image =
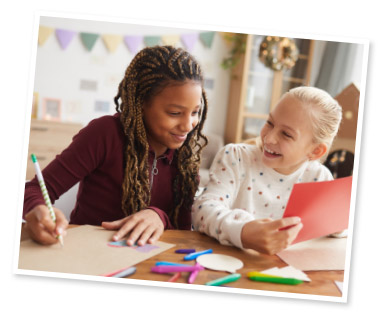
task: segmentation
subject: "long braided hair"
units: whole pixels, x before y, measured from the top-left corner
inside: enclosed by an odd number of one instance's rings
[[[149,148],[146,131],[143,120],[142,110],[143,104],[168,85],[175,82],[184,82],[188,80],[192,80],[200,83],[202,87],[202,103],[199,122],[196,126],[188,135],[183,145],[175,151],[174,157],[179,174],[173,181],[174,208],[169,212],[170,220],[177,229],[178,227],[178,217],[180,208],[190,208],[199,183],[198,176],[201,151],[207,143],[207,138],[201,133],[206,116],[208,104],[206,94],[203,87],[203,77],[201,69],[195,58],[183,49],[170,46],[155,46],[144,48],[135,56],[126,70],[125,75],[118,88],[118,93],[114,99],[116,106],[116,111],[120,113],[120,118],[126,137],[126,146],[124,150],[125,158],[125,169],[122,190],[122,210],[126,216],[134,213],[149,206],[151,194],[149,182],[148,154]]]

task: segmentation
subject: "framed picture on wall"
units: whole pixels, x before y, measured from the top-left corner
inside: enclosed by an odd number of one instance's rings
[[[44,98],[43,100],[42,113],[42,118],[45,120],[60,121],[61,119],[61,101],[60,99],[50,98]]]
[[[33,93],[32,105],[31,118],[33,119],[37,119],[38,112],[39,98],[39,94],[36,92]]]

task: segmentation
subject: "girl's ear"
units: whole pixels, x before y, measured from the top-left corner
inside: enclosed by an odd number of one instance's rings
[[[323,143],[320,143],[319,145],[314,148],[312,152],[308,156],[310,160],[317,160],[321,158],[327,151],[327,145]]]

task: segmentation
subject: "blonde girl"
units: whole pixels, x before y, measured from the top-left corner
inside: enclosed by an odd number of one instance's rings
[[[294,184],[300,182],[324,181],[333,179],[329,170],[320,163],[320,159],[326,155],[338,131],[342,116],[342,111],[337,101],[324,91],[313,87],[299,87],[286,92],[271,113],[262,129],[256,145],[240,144],[229,144],[218,153],[211,167],[209,183],[202,194],[194,203],[192,213],[194,228],[217,239],[223,244],[252,249],[267,254],[275,254],[290,245],[302,227],[299,217],[282,218],[289,197]]]

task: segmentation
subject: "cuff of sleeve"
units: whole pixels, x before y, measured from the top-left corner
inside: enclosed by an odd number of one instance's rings
[[[248,222],[254,220],[254,218],[246,217],[243,218],[245,219],[237,219],[239,220],[230,217],[228,220],[227,227],[225,231],[229,236],[229,239],[231,243],[235,246],[240,248],[243,249],[243,247],[241,239],[241,234],[243,226]]]
[[[169,219],[166,213],[162,210],[156,207],[151,206],[146,209],[149,209],[154,210],[159,216],[162,221],[165,230],[168,229],[174,229],[174,228]]]

